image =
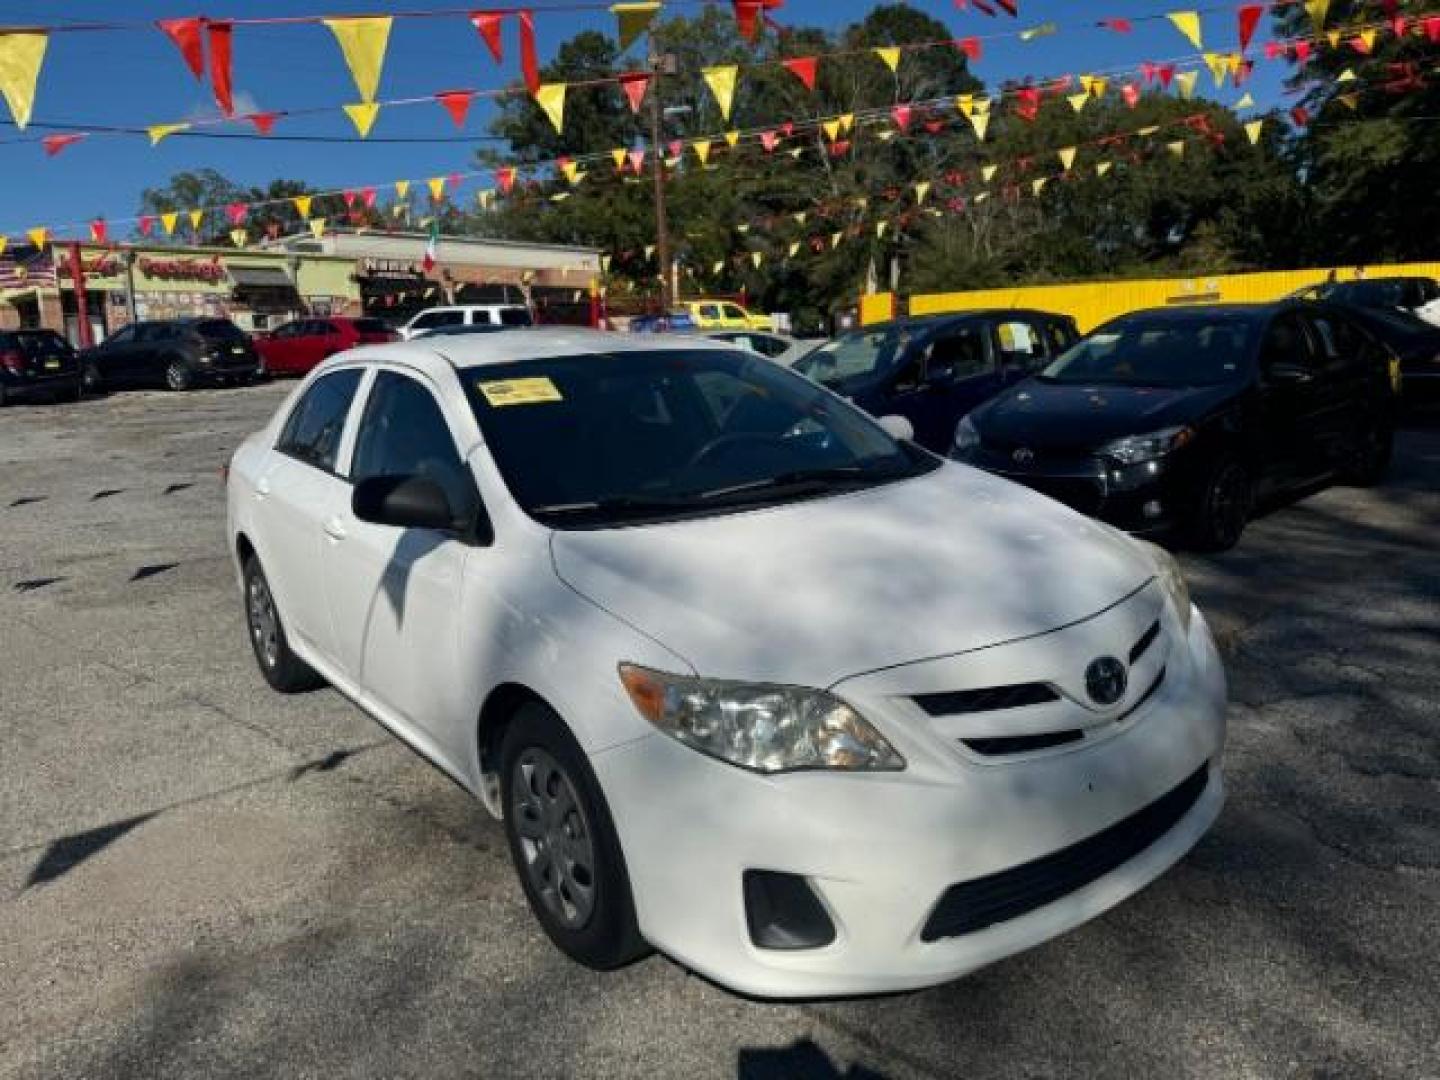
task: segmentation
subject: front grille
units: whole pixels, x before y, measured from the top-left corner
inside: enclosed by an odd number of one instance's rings
[[[1027,683],[968,690],[915,695],[913,699],[929,716],[939,717],[1002,710],[1055,701],[1060,697],[1051,687],[1041,683]]]
[[[1159,671],[1150,685],[1128,710],[1115,719],[1117,723],[1123,721],[1139,709],[1157,692],[1164,681],[1166,674],[1166,670],[1163,666]]]
[[[1097,513],[1104,499],[1104,491],[1099,478],[1079,477],[1062,477],[1033,474],[1006,473],[1006,478],[1023,484],[1082,513],[1091,514]]]
[[[1148,649],[1158,636],[1160,632],[1160,623],[1157,619],[1136,642],[1129,653],[1129,661],[1132,666]]]
[[[951,886],[945,891],[922,930],[922,939],[927,942],[966,934],[1029,913],[1093,882],[1137,856],[1177,824],[1198,800],[1208,782],[1208,762],[1176,787],[1142,809],[1101,832],[1057,852],[1001,872]]]
[[[1084,738],[1083,732],[1077,729],[1071,729],[1032,735],[961,739],[965,746],[977,753],[988,756],[997,756],[1030,752],[1079,741]]]

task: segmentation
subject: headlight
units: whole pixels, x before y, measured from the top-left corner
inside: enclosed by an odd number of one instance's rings
[[[860,771],[904,769],[905,761],[867,721],[845,703],[825,692],[798,687],[704,679],[667,674],[628,664],[619,665],[620,679],[638,711],[660,730],[692,748],[738,766],[765,773],[810,769]]]
[[[1157,576],[1179,619],[1183,630],[1188,633],[1191,617],[1191,601],[1188,587],[1179,564],[1170,553],[1158,545],[1143,540],[1139,542],[1147,551],[1155,565]]]
[[[953,439],[953,448],[957,451],[968,451],[977,447],[980,443],[980,435],[972,420],[968,416],[963,418],[958,422]]]
[[[1139,464],[1159,459],[1189,443],[1194,438],[1194,429],[1187,426],[1178,426],[1163,429],[1143,435],[1127,436],[1105,444],[1099,450],[1100,455],[1108,457],[1124,466]]]

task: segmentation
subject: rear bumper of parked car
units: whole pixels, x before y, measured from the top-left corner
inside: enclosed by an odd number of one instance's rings
[[[621,837],[642,932],[651,943],[686,966],[732,989],[763,997],[796,998],[898,991],[944,982],[1043,942],[1093,918],[1150,883],[1188,851],[1216,819],[1224,798],[1220,761],[1225,731],[1226,680],[1205,620],[1195,611],[1188,631],[1170,650],[1163,687],[1136,709],[1127,725],[1099,741],[1009,760],[957,763],[954,776],[940,783],[920,770],[860,775],[815,772],[766,777],[715,761],[659,734],[600,753],[593,761]],[[755,942],[767,919],[784,920],[798,893],[800,907],[822,910],[833,932],[809,948],[762,947]],[[746,875],[785,886],[762,898],[746,891]]]
[[[248,353],[243,356],[230,357],[225,355],[218,359],[199,359],[192,365],[195,381],[212,384],[236,381],[255,377],[260,372],[260,361],[257,354]]]
[[[68,369],[53,373],[40,372],[19,374],[8,371],[0,371],[0,385],[3,385],[6,396],[17,400],[33,397],[49,397],[75,393],[80,384],[80,373],[77,365]]]

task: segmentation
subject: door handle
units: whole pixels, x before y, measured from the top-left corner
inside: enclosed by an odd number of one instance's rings
[[[343,541],[347,535],[344,525],[340,518],[337,516],[329,519],[324,523],[323,528],[324,532],[331,540],[336,542]]]

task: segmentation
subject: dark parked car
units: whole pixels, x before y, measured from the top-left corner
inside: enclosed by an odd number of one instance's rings
[[[974,407],[1050,363],[1079,338],[1074,321],[1067,316],[1032,310],[1004,309],[917,318],[877,325],[844,334],[796,361],[792,368],[845,396],[875,416],[898,414],[910,420],[917,443],[940,454],[948,450],[957,421]]]
[[[1099,327],[1042,372],[976,410],[957,426],[952,456],[1020,482],[1134,533],[1178,532],[1199,547],[1220,551],[1236,543],[1259,498],[1332,480],[1366,484],[1379,481],[1390,459],[1394,405],[1392,355],[1341,308],[1320,302],[1283,301],[1271,304],[1147,310],[1124,316]]]
[[[1296,294],[1299,298],[1318,299],[1364,308],[1413,310],[1440,297],[1440,286],[1434,279],[1418,276],[1397,276],[1391,277],[1366,278],[1343,282],[1330,282],[1308,287]]]
[[[76,352],[65,339],[53,330],[30,329],[0,331],[0,408],[11,401],[38,396],[77,399],[81,392],[80,368]]]
[[[248,336],[226,318],[191,318],[166,321],[150,321],[128,324],[109,337],[104,343],[80,354],[86,389],[92,391],[119,386],[157,384],[179,392],[200,384],[252,382],[260,370],[259,358]]]
[[[1440,399],[1440,328],[1405,310],[1347,306],[1346,311],[1366,329],[1388,346],[1398,359],[1402,397],[1408,405]]]
[[[399,341],[401,336],[378,319],[367,318],[327,317],[294,320],[255,337],[254,346],[261,359],[263,371],[268,374],[305,374],[326,358],[359,345]]]

